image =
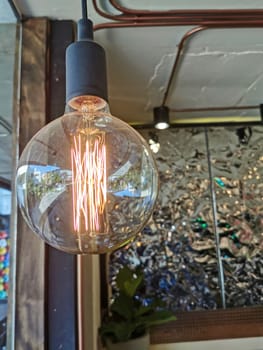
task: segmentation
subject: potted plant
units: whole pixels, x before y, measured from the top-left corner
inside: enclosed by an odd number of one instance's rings
[[[118,271],[116,278],[116,285],[118,289],[118,294],[114,299],[110,306],[108,315],[103,320],[99,332],[104,346],[110,350],[117,350],[121,349],[130,350],[134,349],[147,350],[149,347],[149,331],[150,327],[171,321],[177,319],[172,312],[164,309],[163,302],[157,298],[149,296],[150,301],[147,305],[143,305],[140,295],[140,291],[145,287],[144,282],[144,274],[142,270],[138,268],[133,270],[126,266]]]

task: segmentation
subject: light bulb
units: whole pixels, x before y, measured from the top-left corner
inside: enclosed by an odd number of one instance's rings
[[[31,229],[46,242],[54,247],[67,252],[80,254],[91,253],[105,253],[121,246],[130,241],[143,227],[151,215],[157,195],[158,177],[154,159],[147,143],[131,126],[110,114],[107,109],[107,104],[103,99],[93,96],[85,97],[75,105],[82,107],[77,111],[68,113],[48,124],[33,137],[21,155],[17,172],[17,180],[18,202],[24,217]]]
[[[166,122],[160,122],[155,124],[155,128],[160,130],[164,130],[168,128],[169,128],[169,124]]]

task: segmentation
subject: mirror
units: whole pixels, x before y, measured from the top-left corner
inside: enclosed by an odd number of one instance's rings
[[[153,149],[159,171],[160,183],[159,197],[152,218],[144,230],[130,245],[112,254],[111,275],[116,273],[121,265],[127,264],[131,267],[143,266],[147,282],[145,294],[157,294],[173,312],[254,306],[262,304],[261,256],[263,247],[262,230],[262,153],[261,149],[263,126],[246,127],[220,127],[208,128],[205,133],[203,128],[195,129],[168,129],[162,132],[151,129],[141,132]]]
[[[145,277],[145,288],[136,296],[144,305],[148,305],[153,297],[158,296],[170,310],[174,311],[179,321],[160,329],[158,334],[154,330],[152,339],[153,343],[172,342],[258,336],[263,334],[260,330],[256,331],[257,318],[262,316],[262,253],[263,249],[262,228],[262,136],[263,130],[262,125],[198,128],[172,128],[160,131],[153,129],[140,130],[141,134],[149,143],[155,155],[160,179],[160,189],[156,207],[151,218],[142,233],[139,233],[133,242],[111,254],[109,272],[113,297],[118,293],[116,286],[116,275],[121,267],[127,265],[131,268],[142,267]]]
[[[12,228],[12,212],[11,208],[12,198],[12,179],[14,172],[14,159],[13,155],[15,154],[13,147],[14,144],[13,123],[15,112],[15,103],[14,98],[17,94],[16,88],[17,88],[16,78],[17,66],[18,31],[17,18],[9,1],[5,0],[0,0],[0,165],[0,258],[0,349],[6,349],[7,317],[8,311],[10,284],[9,282],[10,278],[10,242],[14,240],[14,236],[15,232]]]

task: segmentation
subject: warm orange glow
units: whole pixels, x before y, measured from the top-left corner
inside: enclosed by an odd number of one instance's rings
[[[73,223],[75,232],[80,233],[87,233],[93,235],[100,233],[105,233],[107,223],[105,210],[105,206],[107,198],[106,189],[106,156],[105,133],[88,128],[86,128],[73,137],[73,143],[71,151],[72,175],[73,185],[72,183],[73,207]]]

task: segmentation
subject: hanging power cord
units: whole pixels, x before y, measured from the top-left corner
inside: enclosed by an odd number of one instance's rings
[[[82,255],[78,255],[76,261],[77,283],[77,312],[78,318],[77,316],[78,324],[78,350],[82,350],[84,347],[85,342],[84,337],[84,308],[83,301],[84,297],[83,292],[84,294],[83,275],[83,267],[84,263]],[[82,19],[83,23],[88,21],[88,17],[87,0],[81,0],[82,14]],[[79,22],[78,27],[78,37],[79,39],[82,35],[82,31],[83,27]],[[84,31],[84,37],[86,33],[86,32],[85,28]]]
[[[88,17],[87,2],[87,0],[82,0],[81,5],[82,3],[82,19],[87,19]]]

